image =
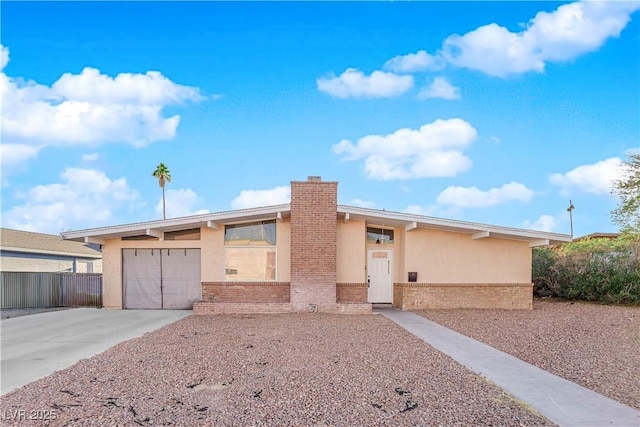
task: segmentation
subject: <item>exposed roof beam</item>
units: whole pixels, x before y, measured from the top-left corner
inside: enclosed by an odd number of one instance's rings
[[[474,240],[485,238],[487,238],[491,236],[491,233],[488,231],[482,231],[474,234],[472,234],[471,239]]]
[[[207,227],[212,229],[214,230],[218,230],[219,227],[218,226],[214,221],[208,220],[206,224]]]
[[[282,216],[282,212],[277,212],[276,214],[276,218],[278,222],[282,222],[283,218]]]
[[[344,223],[348,223],[350,219],[350,214],[348,213],[346,213],[344,219]]]
[[[145,235],[155,237],[161,240],[163,240],[164,236],[164,232],[160,231],[161,230],[156,230],[148,228],[145,231]]]
[[[414,222],[416,221],[410,223],[405,226],[405,230],[408,232],[409,231],[411,231],[417,228],[418,228],[417,223],[418,222]]]
[[[529,246],[530,248],[542,246],[548,246],[550,243],[549,239],[539,239],[537,240],[533,240],[529,242]]]
[[[105,244],[105,239],[93,237],[86,236],[84,239],[85,243],[98,244],[102,245]]]

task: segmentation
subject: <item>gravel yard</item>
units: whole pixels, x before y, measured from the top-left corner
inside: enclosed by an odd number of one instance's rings
[[[587,303],[540,300],[536,299],[533,311],[481,310],[440,310],[418,311],[416,313],[443,325],[494,347],[539,367],[634,408],[640,409],[640,307],[609,306]]]
[[[466,425],[536,426],[552,424],[494,385],[474,374],[383,317],[376,315],[279,315],[192,316],[139,338],[122,343],[99,355],[3,396],[0,400],[4,421],[12,425],[8,415],[17,410],[34,411],[54,410],[57,418],[49,423],[38,421],[19,421],[14,425],[203,425],[343,425],[408,425],[449,426]]]

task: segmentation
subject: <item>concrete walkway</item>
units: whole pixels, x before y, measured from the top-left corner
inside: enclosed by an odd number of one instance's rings
[[[1,362],[0,393],[4,394],[59,370],[67,368],[82,359],[94,356],[125,340],[137,337],[188,316],[193,312],[189,310],[113,310],[81,308],[69,310],[41,313],[28,316],[5,319],[0,322]]]
[[[640,411],[631,408],[527,363],[517,358],[451,330],[413,313],[392,309],[377,309],[373,311],[383,315],[476,373],[488,379],[519,399],[529,404],[542,415],[560,426],[593,427],[607,426],[640,427]]]

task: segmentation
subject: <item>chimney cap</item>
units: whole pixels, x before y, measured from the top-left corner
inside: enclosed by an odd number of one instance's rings
[[[308,182],[321,182],[321,176],[308,176]]]

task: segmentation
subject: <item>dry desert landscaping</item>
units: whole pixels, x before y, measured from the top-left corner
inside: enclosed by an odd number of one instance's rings
[[[450,310],[420,311],[416,313],[541,368],[634,408],[640,409],[640,306],[615,306],[590,303],[535,299],[533,311],[477,310]]]
[[[465,425],[534,426],[554,425],[521,402],[380,315],[269,314],[265,315],[192,316],[141,337],[120,344],[103,353],[5,395],[0,400],[1,410],[55,410],[55,421],[19,421],[14,425],[178,425],[182,426],[307,425],[365,426],[396,425],[450,426]],[[616,307],[536,301],[534,311],[452,310],[422,312],[418,313],[638,409],[638,381],[640,345],[640,307]]]

